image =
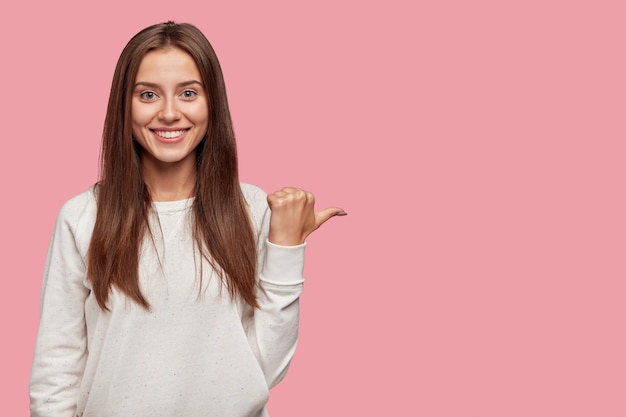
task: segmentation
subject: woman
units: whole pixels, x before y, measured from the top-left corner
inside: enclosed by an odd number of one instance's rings
[[[114,74],[103,135],[101,180],[93,188],[68,201],[59,212],[44,273],[40,321],[30,386],[31,416],[144,416],[229,417],[265,415],[269,389],[283,378],[296,346],[305,238],[328,219],[346,212],[334,207],[314,213],[312,194],[289,186],[268,196],[255,186],[239,183],[235,142],[222,74],[217,58],[205,36],[193,25],[168,22],[146,28],[133,37],[122,52]]]

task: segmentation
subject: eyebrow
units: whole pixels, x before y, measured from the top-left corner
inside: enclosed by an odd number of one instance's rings
[[[134,87],[136,88],[139,86],[143,86],[151,88],[159,88],[159,84],[144,81],[140,81],[140,82],[135,83]],[[186,87],[194,84],[198,84],[201,88],[202,87],[202,83],[196,80],[190,80],[188,81],[182,82],[177,85],[177,87]]]

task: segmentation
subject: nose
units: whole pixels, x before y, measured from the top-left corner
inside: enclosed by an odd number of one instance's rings
[[[158,114],[159,119],[168,122],[177,121],[180,117],[180,112],[177,106],[176,100],[173,98],[168,98],[163,101],[163,105],[160,110]]]

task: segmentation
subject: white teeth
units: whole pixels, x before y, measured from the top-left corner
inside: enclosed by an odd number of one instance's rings
[[[159,136],[168,139],[172,139],[178,137],[187,131],[183,130],[175,131],[160,131],[156,130],[153,132]]]

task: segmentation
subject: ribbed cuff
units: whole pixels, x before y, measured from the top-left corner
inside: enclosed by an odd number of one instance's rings
[[[267,240],[266,243],[267,248],[263,271],[261,273],[261,279],[269,283],[283,285],[301,284],[304,280],[303,274],[304,266],[304,257],[306,242],[302,244],[294,246],[285,246],[273,244]]]

